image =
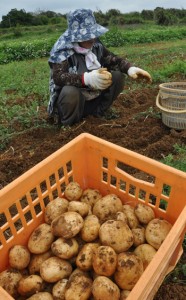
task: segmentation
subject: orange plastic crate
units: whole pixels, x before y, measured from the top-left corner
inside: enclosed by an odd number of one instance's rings
[[[0,231],[0,271],[5,270],[8,266],[8,252],[11,247],[16,244],[21,244],[26,245],[31,232],[43,221],[43,212],[47,203],[58,196],[62,196],[66,185],[71,181],[77,181],[83,189],[90,188],[94,188],[99,189],[102,194],[114,193],[118,195],[124,203],[128,202],[134,205],[139,202],[148,204],[153,208],[157,217],[165,218],[174,225],[155,256],[131,292],[127,299],[130,300],[139,300],[152,299],[162,282],[167,272],[174,268],[182,252],[182,244],[186,227],[186,173],[183,172],[141,155],[86,133],[83,133],[5,187],[0,192],[0,212],[1,216]],[[14,299],[8,296],[4,290],[0,289],[0,299]],[[166,203],[167,209],[159,208],[162,201]]]

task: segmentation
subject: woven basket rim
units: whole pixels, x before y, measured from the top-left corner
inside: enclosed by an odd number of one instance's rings
[[[171,91],[179,93],[186,93],[186,87],[186,82],[166,82],[168,83],[163,83],[159,85],[160,90],[169,91]],[[185,89],[177,89],[173,87],[175,86],[184,86],[185,88]],[[172,86],[172,88],[168,87],[167,86],[167,85]]]
[[[163,107],[160,102],[160,94],[159,92],[156,98],[156,105],[160,110],[165,112],[172,113],[181,114],[186,113],[186,109],[177,110],[173,109],[170,109],[166,107]]]

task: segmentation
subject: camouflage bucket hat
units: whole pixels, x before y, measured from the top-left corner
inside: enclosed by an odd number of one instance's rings
[[[67,42],[81,42],[96,38],[107,32],[109,30],[104,27],[96,23],[96,21],[92,11],[89,9],[78,9],[68,13],[67,17],[68,25],[68,29],[65,31],[64,36]]]

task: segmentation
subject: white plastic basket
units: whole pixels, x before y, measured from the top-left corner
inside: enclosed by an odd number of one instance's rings
[[[186,129],[186,82],[173,82],[171,83],[164,83],[159,85],[160,90],[158,94],[156,99],[156,103],[157,107],[161,110],[162,114],[162,122],[168,127],[180,130]]]

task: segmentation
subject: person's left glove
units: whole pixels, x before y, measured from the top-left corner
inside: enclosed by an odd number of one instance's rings
[[[128,74],[131,78],[136,79],[140,77],[143,77],[151,82],[152,82],[152,78],[150,74],[146,71],[140,68],[136,67],[130,67],[128,70]]]

